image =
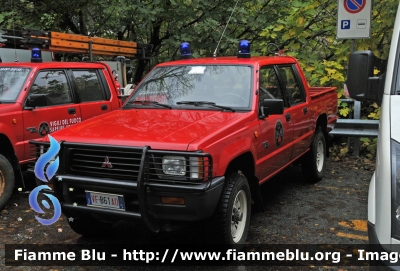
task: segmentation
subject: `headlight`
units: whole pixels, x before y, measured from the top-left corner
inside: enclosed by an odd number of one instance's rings
[[[394,223],[391,225],[395,225],[395,237],[400,240],[400,144],[392,139],[391,149],[392,161],[391,169],[392,171],[392,184],[393,182],[395,188],[393,193],[395,194],[393,195],[394,201],[394,215],[393,213],[394,218],[392,223]]]
[[[164,156],[162,160],[162,167],[164,174],[174,175],[178,175],[181,176],[186,174],[186,161],[184,157],[180,156]]]

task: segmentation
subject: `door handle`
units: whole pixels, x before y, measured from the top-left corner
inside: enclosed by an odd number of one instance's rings
[[[76,114],[76,109],[74,108],[68,108],[68,114]]]
[[[304,107],[306,108],[303,108],[303,112],[304,114],[308,114],[308,108]]]
[[[102,105],[101,106],[101,110],[107,110],[108,108],[109,107],[105,104],[104,104]]]
[[[35,133],[39,131],[34,127],[28,127],[25,129],[31,133]]]
[[[291,116],[288,112],[288,114],[286,114],[286,120],[289,121],[291,120]]]

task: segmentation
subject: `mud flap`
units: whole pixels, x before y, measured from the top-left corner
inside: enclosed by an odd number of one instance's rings
[[[252,201],[254,201],[256,210],[260,211],[261,212],[265,212],[266,210],[265,205],[264,205],[261,193],[260,186],[258,183],[258,179],[254,177],[252,181],[250,183],[250,189],[251,193]]]
[[[18,159],[14,154],[12,157],[12,164],[14,172],[15,180],[15,187],[22,187],[24,190],[26,187],[24,179],[22,172],[21,165],[20,167]]]

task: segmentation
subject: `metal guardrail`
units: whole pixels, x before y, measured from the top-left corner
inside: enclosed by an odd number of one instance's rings
[[[360,137],[378,137],[379,120],[372,120],[350,119],[338,119],[334,129],[329,133],[335,136],[339,136]]]
[[[358,156],[360,149],[360,137],[378,137],[379,120],[364,120],[360,119],[361,113],[361,102],[350,99],[340,99],[340,101],[351,103],[354,103],[353,118],[351,119],[338,119],[336,124],[334,128],[330,133],[331,135],[336,136],[345,136],[349,137],[348,142],[348,146],[350,147],[352,138],[353,144],[352,143],[353,150],[353,155]]]

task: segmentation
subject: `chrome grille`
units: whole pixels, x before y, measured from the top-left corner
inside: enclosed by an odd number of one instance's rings
[[[138,175],[139,175],[140,165],[143,149],[141,148],[126,148],[104,147],[96,146],[74,147],[72,146],[67,148],[66,156],[68,160],[66,171],[70,174],[105,178],[118,179],[137,181]]]
[[[116,179],[136,182],[142,169],[142,175],[145,181],[151,183],[160,183],[182,185],[192,184],[194,185],[206,181],[210,181],[212,177],[212,159],[211,155],[200,152],[191,152],[169,151],[153,150],[146,148],[119,146],[97,145],[74,143],[62,142],[60,153],[60,168],[58,173],[80,176],[97,177],[105,179]],[[181,175],[167,174],[163,169],[163,156],[174,156],[184,160],[185,168],[185,173]],[[40,154],[47,151],[49,143],[35,142],[36,144],[32,146],[32,153],[38,158]],[[143,152],[146,152],[144,161],[142,162]],[[141,169],[141,163],[143,163],[143,168]],[[40,145],[45,145],[41,148],[40,149]]]

